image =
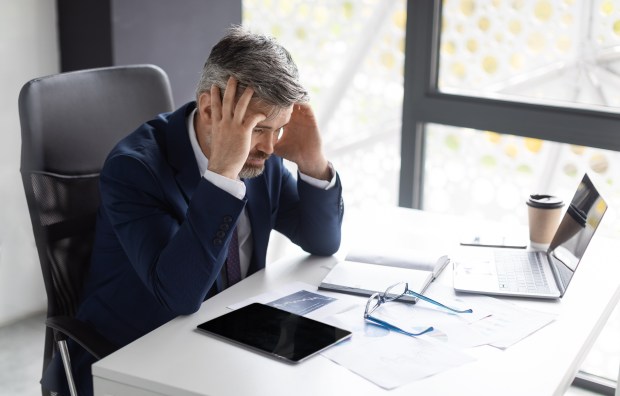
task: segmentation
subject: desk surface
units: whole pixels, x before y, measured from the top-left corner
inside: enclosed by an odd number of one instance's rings
[[[291,395],[336,395],[349,394],[372,395],[442,395],[474,392],[480,395],[562,395],[570,385],[574,376],[620,297],[620,268],[615,257],[612,241],[595,237],[564,298],[559,301],[540,301],[521,299],[506,299],[529,307],[559,314],[559,319],[504,351],[488,346],[468,350],[477,360],[454,369],[387,391],[321,356],[317,356],[299,365],[288,365],[245,350],[195,331],[198,324],[227,312],[227,306],[295,281],[318,285],[340,256],[321,258],[299,254],[272,263],[266,268],[205,302],[196,314],[177,318],[93,365],[95,395]],[[435,241],[437,249],[452,249],[457,242],[463,227],[468,227],[467,220],[398,208],[359,217],[345,229],[345,250],[348,245],[347,233],[359,243],[365,238],[377,243],[386,238],[385,231],[397,231],[401,242],[406,241],[410,247]],[[440,281],[447,283],[451,281],[451,271],[445,271]],[[400,224],[396,230],[394,223]]]

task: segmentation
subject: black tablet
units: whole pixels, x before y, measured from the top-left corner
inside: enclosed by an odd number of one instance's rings
[[[198,325],[198,329],[248,348],[291,363],[297,363],[302,361],[334,344],[350,337],[351,332],[314,320],[270,306],[258,303],[253,303]]]

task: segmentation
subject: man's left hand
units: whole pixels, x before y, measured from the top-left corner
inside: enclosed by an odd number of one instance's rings
[[[312,109],[310,105],[306,103],[293,104],[293,110],[290,121],[285,127],[282,135],[274,147],[274,153],[297,164],[299,171],[304,174],[317,179],[324,180],[328,180],[332,177],[328,162],[322,151],[322,145],[318,125]]]

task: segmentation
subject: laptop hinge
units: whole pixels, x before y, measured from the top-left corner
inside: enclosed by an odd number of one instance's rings
[[[557,288],[560,292],[560,296],[561,298],[564,294],[566,289],[561,282],[559,273],[556,267],[555,262],[550,254],[547,250],[546,254],[547,260],[548,261],[552,271]]]

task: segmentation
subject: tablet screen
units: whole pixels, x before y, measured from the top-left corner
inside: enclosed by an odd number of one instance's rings
[[[351,336],[351,332],[286,311],[259,303],[253,303],[198,325],[198,329],[205,331],[209,333],[280,359],[295,363],[302,361],[334,344]]]

